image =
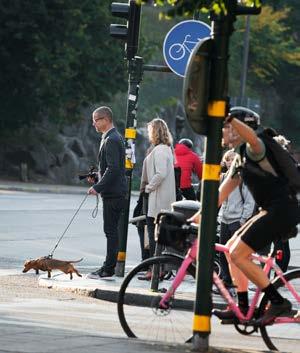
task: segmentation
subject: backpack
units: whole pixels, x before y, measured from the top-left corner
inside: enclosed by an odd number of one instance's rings
[[[293,191],[296,193],[300,191],[300,165],[292,156],[289,152],[285,149],[265,131],[264,131],[258,135],[263,141],[267,148],[267,153],[266,155],[278,175],[286,178],[291,189]]]

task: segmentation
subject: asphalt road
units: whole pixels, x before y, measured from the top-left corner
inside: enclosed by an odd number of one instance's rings
[[[21,268],[25,259],[48,255],[51,251],[66,228],[85,196],[79,195],[31,193],[11,191],[1,191],[0,196],[0,240],[1,244],[0,267],[8,269]],[[106,248],[106,239],[103,232],[102,213],[102,204],[100,200],[96,218],[91,217],[96,205],[96,196],[89,196],[67,231],[54,254],[55,258],[75,260],[83,257],[85,259],[76,267],[81,268],[98,268],[104,260]],[[140,261],[139,241],[135,226],[129,225],[127,264],[132,265]],[[137,198],[133,195],[131,203],[134,207]]]

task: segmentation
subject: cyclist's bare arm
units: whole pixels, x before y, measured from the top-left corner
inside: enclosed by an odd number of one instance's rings
[[[240,136],[242,140],[246,142],[249,146],[250,148],[252,153],[255,154],[259,155],[263,153],[264,151],[263,146],[261,143],[261,141],[257,136],[254,130],[239,120],[235,118],[233,118],[230,123],[232,126]]]

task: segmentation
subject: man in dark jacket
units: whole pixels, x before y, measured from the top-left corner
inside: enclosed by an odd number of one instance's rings
[[[192,174],[197,175],[200,183],[202,175],[202,163],[200,159],[197,154],[193,152],[192,147],[193,149],[193,143],[190,139],[184,138],[179,141],[175,148],[176,161],[175,166],[180,168],[181,172],[180,179],[180,189],[184,197],[189,200],[196,200],[196,195],[194,189],[192,185]]]
[[[117,260],[118,244],[118,223],[122,210],[125,206],[126,183],[125,168],[125,153],[124,142],[121,136],[113,125],[113,114],[109,107],[103,106],[96,109],[93,113],[93,125],[98,133],[102,134],[98,157],[99,165],[99,181],[88,190],[88,193],[94,195],[100,194],[103,201],[103,216],[104,230],[107,240],[107,249],[105,262],[101,268],[96,271],[89,274],[88,278],[96,279],[100,277],[109,277],[113,276]],[[94,183],[93,178],[89,178],[89,182]]]

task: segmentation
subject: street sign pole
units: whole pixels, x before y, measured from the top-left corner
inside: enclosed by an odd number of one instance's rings
[[[127,112],[126,117],[125,140],[125,154],[126,152],[125,163],[127,184],[126,205],[124,210],[121,215],[119,223],[119,247],[115,272],[116,276],[123,277],[125,272],[126,251],[127,247],[128,224],[130,205],[131,194],[132,176],[133,169],[135,162],[135,145],[137,121],[136,115],[137,113],[137,107],[140,83],[142,81],[143,71],[143,58],[136,56],[128,62],[129,79],[128,82],[128,89]]]
[[[128,84],[128,90],[127,111],[126,118],[125,141],[125,148],[126,154],[125,163],[127,183],[126,203],[125,208],[122,212],[119,223],[119,244],[117,260],[115,271],[116,276],[124,278],[126,257],[128,232],[128,225],[131,195],[132,175],[135,162],[135,145],[137,121],[137,109],[140,84],[142,80],[144,71],[167,72],[171,72],[170,67],[159,65],[143,65],[143,58],[136,56],[128,62],[128,71],[129,75]]]

